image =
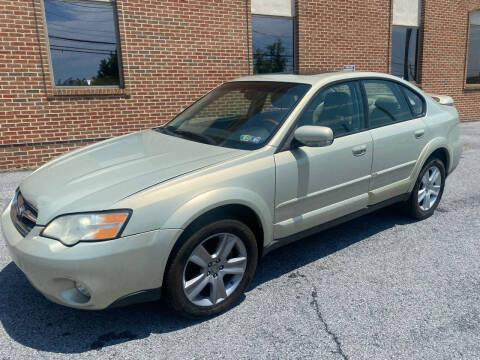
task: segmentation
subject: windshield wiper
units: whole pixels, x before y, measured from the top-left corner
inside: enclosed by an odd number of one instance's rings
[[[196,141],[207,144],[213,145],[217,145],[217,143],[211,138],[205,135],[192,132],[184,130],[175,129],[171,129],[171,127],[162,127],[160,128],[156,128],[156,130],[160,132],[165,134],[174,136],[177,135],[185,139],[190,140]]]

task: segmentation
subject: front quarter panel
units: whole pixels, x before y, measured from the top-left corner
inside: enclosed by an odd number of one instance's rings
[[[115,204],[115,208],[129,208],[133,210],[132,216],[122,235],[126,236],[156,229],[184,229],[195,219],[209,210],[228,204],[241,204],[249,207],[256,213],[262,224],[264,232],[264,244],[267,245],[272,240],[272,229],[274,209],[275,167],[273,156],[274,148],[268,147],[212,167],[195,172],[153,187],[124,199]]]

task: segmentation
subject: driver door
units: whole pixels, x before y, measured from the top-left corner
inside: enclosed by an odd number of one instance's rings
[[[368,193],[371,175],[372,157],[373,153],[372,138],[367,128],[364,113],[363,100],[358,81],[350,81],[330,86],[320,91],[312,100],[297,121],[297,126],[310,125],[331,127],[334,133],[334,140],[331,145],[323,147],[312,147],[302,146],[275,153],[276,171],[276,192],[274,238],[280,239],[322,224],[364,208],[368,205]]]

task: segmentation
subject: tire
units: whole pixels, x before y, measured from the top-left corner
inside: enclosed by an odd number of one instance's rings
[[[248,226],[237,220],[224,219],[202,226],[192,234],[187,234],[181,241],[167,269],[164,283],[166,302],[181,315],[191,318],[200,318],[216,315],[232,307],[240,301],[255,272],[258,259],[258,250],[255,236]]]
[[[426,163],[421,170],[406,206],[407,214],[414,219],[421,220],[428,218],[433,214],[439,203],[443,194],[445,183],[445,167],[442,161],[436,158],[430,158]],[[438,170],[438,174],[432,182],[433,171]],[[432,198],[436,192],[434,201]],[[429,198],[431,202],[427,202]],[[426,183],[428,178],[429,183]]]

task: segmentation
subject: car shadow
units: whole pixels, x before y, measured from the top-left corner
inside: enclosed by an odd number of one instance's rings
[[[0,294],[0,320],[5,330],[11,338],[23,345],[38,350],[57,353],[80,353],[92,350],[99,350],[105,347],[137,339],[147,338],[153,333],[161,334],[176,331],[199,323],[203,320],[187,320],[176,315],[161,303],[150,303],[133,305],[128,307],[98,311],[86,311],[71,309],[49,302],[30,285],[23,274],[14,263],[9,263],[0,273],[0,283],[3,288]],[[261,262],[248,291],[252,291],[260,285],[311,263],[396,225],[410,223],[409,219],[400,215],[391,208],[386,208],[278,249],[267,255]]]

